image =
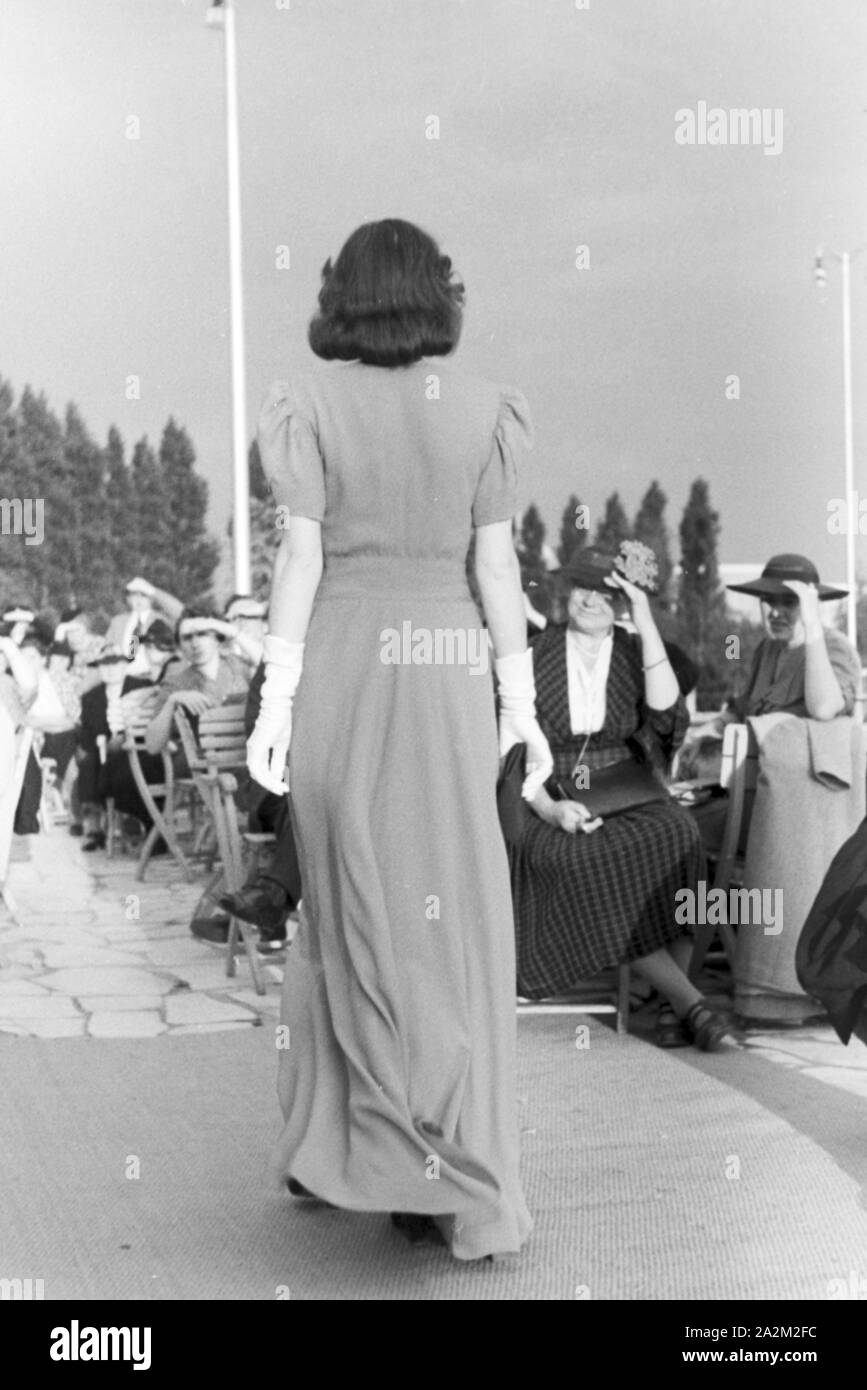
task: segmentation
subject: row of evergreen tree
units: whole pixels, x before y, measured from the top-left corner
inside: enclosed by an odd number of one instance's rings
[[[669,612],[673,607],[686,612],[688,622],[692,613],[709,616],[725,607],[719,577],[718,550],[721,520],[711,504],[708,483],[702,477],[694,481],[679,527],[680,551],[677,583],[665,513],[668,500],[657,480],[651,482],[631,524],[617,490],[606,499],[603,511],[594,529],[590,508],[573,494],[563,510],[558,541],[554,554],[560,565],[566,565],[588,542],[615,553],[625,539],[642,541],[655,553],[659,568],[659,587],[653,603],[660,612]],[[543,588],[547,570],[545,539],[547,530],[535,505],[531,505],[523,516],[517,540],[525,580]]]
[[[210,599],[221,546],[207,531],[208,484],[196,471],[196,453],[187,431],[170,418],[155,449],[145,436],[136,443],[128,460],[120,433],[112,426],[103,447],[91,437],[75,404],[69,405],[61,422],[43,397],[26,387],[17,403],[10,385],[0,379],[0,498],[44,498],[44,541],[38,545],[26,545],[24,536],[0,535],[0,604],[24,601],[40,609],[58,612],[77,602],[103,620],[120,607],[124,583],[138,572],[188,603]],[[615,551],[626,538],[640,539],[656,553],[660,572],[659,593],[654,601],[662,632],[687,647],[703,669],[703,685],[714,690],[728,680],[724,654],[725,637],[732,631],[718,574],[719,518],[711,504],[707,481],[698,478],[693,484],[679,527],[679,571],[676,576],[666,518],[667,497],[657,481],[651,482],[631,523],[617,491],[609,496],[594,527],[588,508],[573,494],[564,506],[555,556],[564,565],[589,541]],[[273,558],[280,536],[255,442],[250,451],[253,590],[267,596]],[[545,525],[536,506],[530,505],[515,533],[524,581],[535,607],[550,613],[554,601]]]
[[[137,442],[128,461],[120,434],[113,426],[103,447],[93,439],[74,404],[69,405],[61,422],[43,396],[26,387],[16,403],[10,384],[0,379],[0,499],[44,499],[44,538],[41,544],[27,544],[24,535],[0,534],[0,601],[5,607],[16,600],[56,613],[77,602],[103,620],[122,607],[123,585],[137,573],[189,603],[208,597],[221,549],[207,531],[208,485],[195,469],[196,454],[187,431],[170,418],[155,449],[146,437]]]
[[[669,500],[657,480],[650,482],[631,523],[617,490],[608,497],[594,527],[591,509],[573,494],[563,508],[556,547],[546,544],[546,527],[535,504],[526,510],[515,537],[525,586],[535,607],[547,615],[556,609],[556,584],[549,571],[553,561],[566,566],[588,543],[616,553],[624,539],[641,541],[655,553],[659,570],[658,590],[651,602],[663,637],[678,643],[695,659],[701,673],[698,691],[700,704],[717,704],[729,690],[737,686],[760,633],[754,625],[734,617],[727,609],[719,572],[720,517],[712,505],[708,482],[700,477],[693,482],[678,528],[679,551],[676,567],[665,513]],[[732,652],[738,652],[737,665],[732,665]]]

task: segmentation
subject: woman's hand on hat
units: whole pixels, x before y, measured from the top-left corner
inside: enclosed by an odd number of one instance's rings
[[[783,580],[784,585],[795,594],[799,601],[801,618],[808,633],[820,634],[822,628],[822,623],[819,594],[817,586],[798,580]]]
[[[610,587],[621,590],[630,605],[632,620],[639,629],[642,617],[652,617],[647,592],[627,579],[615,570],[604,582]]]

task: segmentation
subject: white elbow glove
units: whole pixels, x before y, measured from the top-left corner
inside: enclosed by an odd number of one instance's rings
[[[284,777],[292,730],[292,705],[302,671],[304,643],[294,644],[269,634],[264,640],[263,651],[266,667],[266,673],[261,692],[260,712],[247,744],[247,765],[252,778],[263,787],[278,795],[285,795],[289,789]]]
[[[553,772],[553,761],[548,743],[536,719],[532,650],[527,649],[523,652],[498,659],[494,663],[500,703],[499,730],[499,751],[502,758],[515,743],[525,742],[527,746],[526,768],[527,774],[521,791],[525,799],[530,800]]]

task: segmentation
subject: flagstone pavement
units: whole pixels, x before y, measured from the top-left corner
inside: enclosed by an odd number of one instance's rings
[[[203,891],[204,879],[189,884],[169,856],[150,862],[145,883],[135,881],[133,858],[82,853],[81,843],[59,827],[29,839],[30,860],[12,862],[9,876],[18,922],[0,904],[0,1033],[51,1039],[89,1038],[151,1038],[167,1032],[183,1034],[248,1029],[278,1015],[282,967],[270,962],[262,964],[267,993],[257,996],[244,954],[237,959],[235,979],[226,978],[226,951],[191,937],[189,923],[193,908]]]

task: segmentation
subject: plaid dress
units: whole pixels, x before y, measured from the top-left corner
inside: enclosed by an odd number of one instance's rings
[[[516,928],[518,989],[522,996],[534,998],[565,992],[609,967],[635,960],[669,944],[689,929],[675,923],[676,890],[695,887],[705,871],[700,835],[692,818],[672,801],[655,803],[609,818],[595,833],[571,835],[529,813],[523,840],[509,851]],[[606,693],[606,713],[603,728],[590,736],[581,762],[591,770],[630,757],[664,767],[684,736],[689,720],[682,696],[668,711],[650,711],[645,704],[640,641],[616,626]],[[552,750],[555,777],[570,778],[585,737],[571,732],[568,698],[565,626],[549,626],[536,640],[533,647],[538,719]]]

